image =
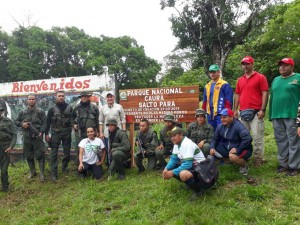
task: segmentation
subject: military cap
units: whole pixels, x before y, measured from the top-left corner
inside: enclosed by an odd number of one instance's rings
[[[117,127],[118,123],[117,125],[117,120],[115,119],[108,119],[107,124],[106,122],[106,126],[112,125],[116,125]]]
[[[164,116],[164,121],[170,121],[174,123],[175,125],[176,122],[174,116],[175,115],[169,114],[168,114]]]
[[[204,115],[202,116],[206,117],[206,112],[202,109],[197,109],[195,113],[195,117],[197,117],[199,115]]]
[[[6,110],[2,107],[0,107],[0,111],[4,111]]]
[[[171,135],[181,134],[185,134],[185,132],[182,128],[178,127],[174,127],[171,131]]]
[[[80,93],[79,97],[87,96],[91,96],[92,94],[86,91],[84,91]]]

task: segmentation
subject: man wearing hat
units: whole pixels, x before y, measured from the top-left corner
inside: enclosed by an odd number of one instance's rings
[[[209,67],[209,74],[212,80],[205,86],[204,91],[203,101],[202,108],[204,110],[207,112],[208,119],[208,123],[212,125],[215,130],[217,126],[217,125],[221,123],[220,116],[218,115],[224,108],[231,109],[232,109],[233,101],[233,92],[231,86],[225,81],[220,77],[221,74],[219,66],[215,64],[214,64]]]
[[[299,173],[300,167],[300,131],[299,124],[297,124],[297,117],[298,107],[300,100],[300,74],[294,72],[294,62],[292,58],[284,58],[278,62],[280,76],[276,77],[273,81],[271,87],[270,105],[269,112],[269,117],[272,122],[274,130],[274,134],[278,150],[278,157],[279,165],[277,171],[278,173],[285,172],[287,176],[293,176]]]
[[[198,163],[205,160],[205,156],[203,154],[201,150],[193,141],[188,138],[184,136],[184,130],[178,127],[174,127],[171,132],[172,141],[174,145],[173,152],[167,165],[163,171],[162,175],[163,179],[170,179],[173,177],[185,183],[190,189],[194,191],[194,193],[189,200],[194,200],[198,197],[202,195],[204,189],[208,188],[214,185],[215,180],[209,184],[205,184],[205,182],[201,181],[199,177],[193,169],[193,163],[197,162]]]
[[[74,127],[76,142],[76,152],[77,160],[76,158],[77,165],[79,162],[78,158],[79,156],[79,152],[78,145],[82,139],[87,138],[87,134],[86,131],[88,127],[92,127],[96,129],[98,133],[99,115],[99,110],[97,106],[93,104],[90,100],[91,94],[85,91],[83,91],[79,96],[81,100],[80,103],[75,106],[72,113],[73,129]]]
[[[9,187],[8,174],[8,168],[10,160],[9,159],[9,154],[15,145],[16,144],[17,136],[17,132],[14,124],[12,120],[4,116],[6,110],[2,107],[0,107],[0,144],[1,142],[0,149],[0,164],[1,174],[2,190],[3,192],[7,192]]]
[[[36,158],[38,161],[40,173],[40,179],[42,182],[45,181],[44,171],[45,167],[45,146],[43,140],[43,135],[45,132],[47,124],[45,111],[40,108],[36,107],[36,97],[32,94],[28,94],[27,101],[28,107],[20,111],[15,121],[16,126],[22,128],[23,136],[23,150],[25,153],[30,170],[30,174],[28,178],[32,178],[37,175],[35,165],[34,159]]]
[[[107,104],[100,108],[99,122],[99,126],[100,138],[105,141],[104,142],[107,149],[108,147],[108,138],[109,134],[108,127],[103,125],[107,123],[108,119],[114,119],[117,121],[117,125],[119,129],[126,130],[126,122],[125,113],[123,107],[119,104],[115,103],[115,97],[114,93],[110,91],[106,95],[106,100]],[[109,155],[107,153],[108,161],[107,159],[109,165],[110,162]]]
[[[252,132],[254,143],[254,166],[261,166],[264,160],[264,120],[266,108],[268,100],[268,83],[266,77],[258,72],[254,71],[254,59],[250,56],[246,56],[241,60],[242,67],[244,71],[244,75],[238,79],[235,92],[234,105],[234,109],[235,117],[239,119],[239,115],[241,116],[241,121],[248,130]],[[239,114],[238,108],[241,112]]]
[[[109,167],[109,172],[108,170],[109,175],[111,175],[115,172],[119,173],[118,174],[118,179],[120,180],[124,180],[126,176],[124,167],[123,162],[129,159],[131,155],[130,152],[130,142],[126,131],[118,128],[118,123],[116,119],[108,119],[106,125],[108,127],[109,135],[109,144],[108,155],[109,153],[112,160],[112,161]]]
[[[172,154],[173,146],[174,146],[172,141],[171,138],[171,131],[175,126],[176,128],[177,121],[175,121],[174,115],[168,114],[164,116],[164,120],[165,126],[160,131],[160,144],[156,149],[157,151],[156,156],[159,162],[159,165],[160,169],[164,169],[164,168],[166,165],[167,164],[165,159],[164,156],[170,155]]]
[[[73,122],[71,117],[73,109],[70,105],[65,102],[65,95],[64,91],[58,91],[56,94],[56,104],[50,107],[47,114],[47,125],[45,133],[45,138],[46,142],[50,143],[51,148],[50,157],[51,177],[50,177],[53,182],[56,182],[58,175],[58,152],[59,146],[62,142],[63,149],[62,170],[63,173],[67,171],[70,158],[71,139],[71,135],[73,124]],[[49,130],[51,133],[51,139],[49,134]]]
[[[195,114],[196,120],[195,122],[190,123],[188,127],[186,132],[186,136],[192,140],[202,151],[205,156],[209,155],[210,147],[210,142],[214,135],[214,130],[212,126],[206,121],[206,112],[202,109],[197,109]]]
[[[240,166],[239,172],[244,175],[248,175],[248,168],[246,162],[247,159],[251,157],[252,153],[252,138],[249,132],[242,123],[238,120],[234,118],[234,114],[232,110],[228,109],[223,109],[220,113],[221,120],[222,124],[217,127],[214,137],[211,142],[210,148],[210,155],[214,155],[218,158],[228,158],[231,162],[236,164]]]

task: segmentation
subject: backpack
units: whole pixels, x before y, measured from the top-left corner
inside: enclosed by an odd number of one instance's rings
[[[219,176],[219,172],[217,167],[216,166],[215,161],[215,157],[210,155],[209,154],[205,160],[198,163],[194,166],[194,169],[197,173],[198,178],[203,181],[207,184],[211,184],[213,185],[217,180]]]

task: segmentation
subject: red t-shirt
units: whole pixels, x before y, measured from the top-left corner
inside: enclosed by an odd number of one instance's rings
[[[235,93],[240,95],[240,100],[239,102],[240,106],[240,110],[251,109],[253,109],[260,110],[262,106],[262,92],[264,91],[268,91],[268,84],[267,80],[265,76],[255,71],[254,70],[254,74],[248,78],[247,79],[246,74],[239,78],[237,82]]]

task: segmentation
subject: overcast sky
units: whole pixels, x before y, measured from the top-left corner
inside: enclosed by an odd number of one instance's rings
[[[1,2],[0,13],[0,25],[4,31],[10,32],[18,26],[17,22],[21,24],[27,25],[26,18],[31,15],[31,23],[37,25],[45,30],[55,26],[63,27],[68,26],[74,26],[85,31],[88,35],[97,36],[103,35],[113,37],[128,35],[136,39],[139,45],[144,46],[147,55],[161,62],[164,56],[170,53],[176,45],[177,39],[172,35],[171,24],[168,19],[173,11],[170,9],[160,10],[160,0],[50,0],[9,0]]]

